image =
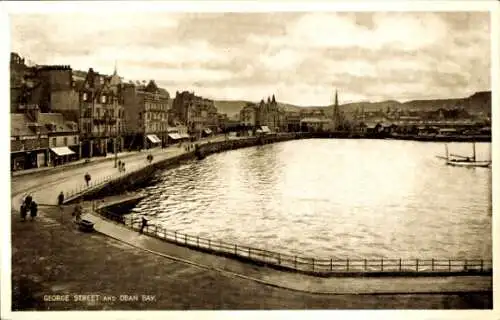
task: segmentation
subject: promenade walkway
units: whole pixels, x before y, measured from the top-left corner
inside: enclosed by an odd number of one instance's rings
[[[86,173],[90,173],[93,182],[101,181],[108,177],[121,175],[114,166],[114,157],[109,157],[102,161],[95,161],[79,166],[69,166],[62,170],[58,170],[58,168],[51,168],[54,170],[45,170],[41,173],[34,176],[28,175],[13,177],[11,185],[12,205],[17,211],[20,206],[21,202],[26,193],[31,193],[34,199],[41,204],[57,204],[57,196],[62,191],[66,193],[72,191],[86,188],[84,177]],[[183,146],[174,145],[167,148],[157,148],[129,154],[124,158],[119,158],[125,162],[126,174],[133,171],[143,168],[149,164],[146,160],[146,156],[151,153],[154,157],[153,162],[154,163],[186,153],[184,149],[184,143]],[[212,141],[222,141],[226,138],[223,136],[203,139],[194,143],[203,144]],[[39,183],[43,180],[43,189]]]
[[[87,213],[83,218],[95,223],[94,227],[99,232],[120,241],[155,254],[163,256],[211,270],[214,270],[276,287],[299,291],[322,294],[392,294],[425,293],[461,292],[476,291],[487,291],[492,290],[492,278],[488,276],[411,277],[394,277],[390,278],[366,277],[316,277],[298,273],[281,271],[264,267],[257,267],[232,259],[201,252],[172,244],[149,236],[140,234],[119,224],[109,221],[94,213]]]

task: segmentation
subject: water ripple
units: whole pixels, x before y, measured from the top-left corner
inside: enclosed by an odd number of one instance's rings
[[[300,140],[244,149],[213,155],[201,161],[192,161],[158,175],[151,186],[145,188],[146,196],[132,212],[136,214],[145,214],[168,229],[281,252],[316,257],[380,258],[469,257],[491,258],[491,169],[462,170],[445,166],[434,156],[443,153],[443,144],[405,141],[361,140]],[[470,144],[456,143],[448,147],[455,153],[470,154]],[[490,144],[477,144],[478,158],[489,158]]]

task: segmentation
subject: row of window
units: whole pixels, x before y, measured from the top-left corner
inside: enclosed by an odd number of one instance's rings
[[[111,95],[101,95],[99,99],[100,103],[105,104],[111,104],[115,102],[118,102],[118,99],[115,97]],[[86,92],[85,91],[82,95],[82,100],[86,102],[91,101],[91,94]]]
[[[168,124],[166,123],[151,123],[153,124],[148,124],[146,127],[146,131],[149,132],[163,132],[167,131]]]
[[[165,110],[165,112],[168,108],[168,104],[164,103],[157,103],[145,102],[145,110],[147,111],[152,109],[155,110],[161,109],[159,110]]]
[[[63,137],[63,144],[64,146],[68,146],[68,137]],[[53,146],[57,146],[57,138],[53,137],[52,140],[52,144]],[[78,143],[78,139],[77,137],[73,137],[73,142],[72,144],[74,145]]]

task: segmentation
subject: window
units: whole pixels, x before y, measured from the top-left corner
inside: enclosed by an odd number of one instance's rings
[[[87,101],[87,99],[88,97],[86,92],[84,92],[83,95],[82,99],[84,100],[82,101]]]
[[[57,139],[56,138],[52,138],[52,144],[54,147],[57,146]]]
[[[106,96],[102,95],[104,96],[101,96],[101,103],[106,103]]]
[[[63,138],[64,144],[66,147],[68,144],[68,138],[66,137]]]

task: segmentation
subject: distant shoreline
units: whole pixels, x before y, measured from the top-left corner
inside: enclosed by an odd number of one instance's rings
[[[448,135],[444,136],[434,135],[425,135],[403,134],[389,134],[385,133],[373,134],[355,134],[340,132],[333,132],[331,133],[325,132],[321,133],[314,133],[312,134],[314,138],[331,138],[354,139],[375,139],[398,140],[407,140],[429,142],[490,142],[491,144],[492,140],[491,135]]]

